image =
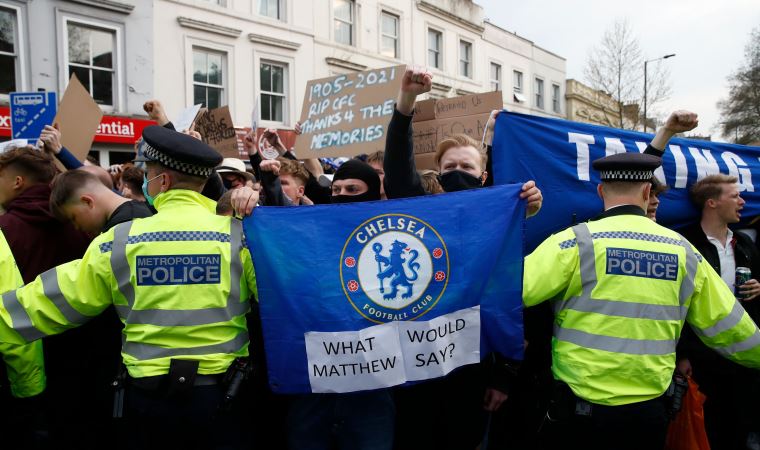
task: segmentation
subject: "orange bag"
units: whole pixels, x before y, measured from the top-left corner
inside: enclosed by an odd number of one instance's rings
[[[704,424],[704,417],[703,404],[706,397],[698,390],[698,386],[693,380],[688,379],[689,387],[687,392],[684,397],[681,411],[679,412],[669,426],[665,449],[668,450],[709,450],[710,448]]]

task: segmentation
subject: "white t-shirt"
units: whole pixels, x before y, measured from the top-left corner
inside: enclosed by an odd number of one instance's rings
[[[731,290],[733,293],[735,282],[735,276],[736,264],[734,256],[734,250],[731,244],[733,237],[733,232],[728,228],[725,248],[719,240],[707,235],[708,241],[713,244],[716,248],[719,256],[721,272],[721,277]]]

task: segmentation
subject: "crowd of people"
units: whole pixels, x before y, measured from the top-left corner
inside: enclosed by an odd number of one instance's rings
[[[414,161],[412,123],[416,98],[432,89],[432,74],[417,68],[406,71],[387,133],[385,150],[337,163],[298,159],[271,128],[259,140],[255,129],[243,139],[250,161],[222,157],[191,130],[175,130],[158,100],[147,102],[144,109],[158,125],[146,128],[131,163],[102,169],[95,160],[78,161],[62,144],[59,130],[46,126],[37,148],[20,146],[0,154],[0,292],[0,352],[5,363],[0,406],[0,438],[5,448],[286,448],[296,450],[526,449],[543,448],[664,448],[668,422],[677,414],[684,379],[694,379],[708,398],[704,406],[705,427],[712,449],[760,449],[760,299],[760,255],[756,230],[735,230],[743,204],[735,176],[707,175],[689,189],[702,217],[680,234],[656,224],[659,195],[668,188],[654,176],[670,137],[697,127],[695,113],[674,111],[642,154],[611,155],[593,163],[601,178],[599,193],[606,209],[595,219],[552,235],[525,259],[523,291],[526,359],[514,362],[497,354],[484,355],[481,363],[460,368],[442,378],[403,387],[342,394],[274,395],[268,387],[254,270],[239,218],[252,214],[257,206],[290,206],[373,201],[446,193],[492,185],[491,144],[496,113],[490,120],[482,143],[466,135],[455,135],[438,142],[434,170],[417,171]],[[662,271],[633,277],[610,268],[610,250],[630,249],[628,261],[662,261]],[[520,194],[528,218],[541,213],[541,186],[527,179]],[[202,260],[203,273],[182,270],[182,262],[160,263],[168,258]],[[735,286],[737,267],[751,270],[747,281]],[[277,159],[264,159],[259,145],[278,151]],[[171,266],[179,272],[165,276],[157,269]],[[291,245],[316,236],[294,236]]]

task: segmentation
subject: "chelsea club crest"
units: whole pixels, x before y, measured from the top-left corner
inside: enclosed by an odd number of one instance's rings
[[[445,291],[448,282],[449,268],[449,258],[445,243],[435,229],[425,222],[415,217],[402,214],[385,214],[370,219],[355,229],[347,240],[341,255],[340,274],[344,292],[348,300],[361,315],[372,322],[383,323],[395,320],[413,320],[423,315],[434,307]]]

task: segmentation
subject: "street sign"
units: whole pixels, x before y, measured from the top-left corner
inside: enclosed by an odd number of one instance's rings
[[[15,92],[10,94],[10,103],[12,139],[27,139],[33,141],[37,141],[45,125],[52,125],[56,114],[57,101],[55,92]]]

